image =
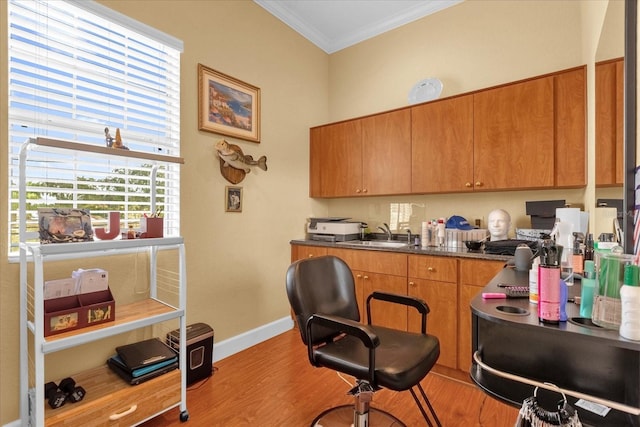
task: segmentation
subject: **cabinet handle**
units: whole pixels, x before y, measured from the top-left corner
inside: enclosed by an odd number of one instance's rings
[[[358,194],[362,191],[360,189],[356,189],[356,193]]]
[[[482,182],[478,181],[475,183],[476,188],[477,187],[481,187],[483,185]]]
[[[473,186],[472,185],[470,182],[466,182],[465,185],[468,189],[469,188]]]
[[[362,278],[362,275],[361,274],[357,274],[356,277],[357,278]]]
[[[312,254],[308,254],[308,258],[311,258],[315,255]]]
[[[427,269],[429,272],[433,272],[436,270],[432,267],[428,267]]]
[[[416,286],[414,282],[412,281],[410,281],[409,284],[409,286],[415,287]]]
[[[110,415],[109,418],[110,421],[114,421],[119,419],[136,411],[137,409],[137,405],[133,404],[130,408],[123,412]]]
[[[368,190],[367,189],[363,189],[362,191],[363,193],[367,193]]]
[[[364,276],[363,278],[366,279],[364,280],[369,279],[369,276],[365,275]]]

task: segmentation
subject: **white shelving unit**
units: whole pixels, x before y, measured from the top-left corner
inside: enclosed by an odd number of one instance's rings
[[[37,138],[24,142],[20,155],[20,196],[19,200],[20,230],[20,322],[21,416],[22,424],[40,427],[68,423],[78,425],[135,425],[175,407],[180,406],[180,419],[185,422],[189,416],[186,406],[186,275],[184,242],[181,237],[99,241],[78,243],[40,244],[27,242],[26,217],[26,164],[30,150],[44,147],[60,151],[71,150],[84,152],[88,155],[108,155],[138,158],[154,163],[183,163],[182,158],[99,147],[63,141]],[[120,305],[116,299],[116,320],[49,336],[44,336],[44,306],[43,283],[47,279],[45,269],[48,262],[121,255],[142,252],[148,254],[150,268],[147,294],[130,303]],[[45,406],[45,357],[50,354],[124,333],[174,320],[179,322],[180,338],[179,369],[136,386],[130,386],[103,365],[89,371],[74,374],[73,378],[88,391],[83,401],[54,410]],[[170,293],[173,297],[167,298],[164,291],[158,293],[158,254],[169,249],[177,254],[177,271],[175,288]],[[156,202],[152,196],[152,208]]]

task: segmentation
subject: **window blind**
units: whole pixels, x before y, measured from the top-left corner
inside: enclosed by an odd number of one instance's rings
[[[93,2],[76,2],[33,0],[24,1],[10,0],[8,4],[9,64],[8,118],[9,122],[9,215],[8,238],[10,255],[16,255],[18,244],[18,164],[20,147],[29,138],[43,137],[86,144],[107,146],[106,128],[114,139],[118,130],[124,145],[130,150],[174,156],[180,156],[180,64],[181,42]],[[180,209],[180,184],[179,165],[169,163],[157,166],[146,160],[112,156],[88,156],[83,151],[65,153],[53,150],[35,150],[29,154],[26,167],[28,231],[37,232],[37,207],[59,207],[89,209],[94,226],[107,226],[108,211],[121,212],[121,228],[138,225],[140,217],[151,210],[152,167],[158,167],[155,183],[157,198],[156,203],[163,212],[166,235],[179,235]]]

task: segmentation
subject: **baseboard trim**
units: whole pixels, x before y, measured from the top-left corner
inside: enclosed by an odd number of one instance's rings
[[[292,329],[294,325],[292,318],[288,316],[278,320],[222,341],[218,343],[214,343],[213,356],[214,363],[232,355]]]
[[[293,320],[288,316],[233,337],[214,344],[213,355],[213,359],[214,363],[257,344],[292,329],[294,325]],[[3,427],[21,427],[20,419],[4,425]]]

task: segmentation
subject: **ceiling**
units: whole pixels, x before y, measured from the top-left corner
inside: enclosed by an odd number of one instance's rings
[[[330,54],[411,22],[459,3],[464,0],[253,0],[255,2],[323,50]]]

